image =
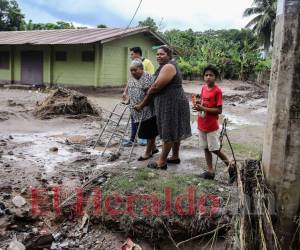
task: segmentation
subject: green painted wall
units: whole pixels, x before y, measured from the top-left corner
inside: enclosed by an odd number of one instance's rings
[[[100,86],[120,86],[125,84],[129,76],[129,68],[130,62],[129,53],[129,48],[136,46],[140,46],[143,52],[143,56],[151,60],[156,69],[157,66],[156,59],[155,55],[156,51],[152,49],[152,46],[156,45],[149,39],[142,34],[138,34],[122,39],[116,40],[103,44],[103,67],[100,82]]]
[[[54,56],[56,51],[67,51],[67,61],[62,62],[60,61],[55,61],[55,57],[53,64],[53,83],[56,84],[92,86],[95,84],[95,62],[82,62],[81,57],[83,51],[94,51],[94,47],[93,43],[88,45],[72,45],[54,46]]]
[[[94,80],[95,62],[82,62],[81,57],[82,51],[90,50],[94,51],[94,45],[78,45],[56,46],[41,46],[14,46],[14,81],[21,81],[21,55],[22,51],[35,50],[43,52],[43,82],[46,84],[50,84],[51,82],[55,84],[74,85],[94,85],[95,79]],[[55,61],[55,51],[67,51],[67,61],[63,62]],[[0,70],[0,80],[11,80],[11,69],[7,70]],[[10,48],[1,46],[0,49],[5,50],[9,50]]]
[[[157,68],[155,56],[156,51],[151,48],[156,45],[153,41],[142,34],[138,34],[129,37],[101,44],[100,43],[85,45],[64,45],[20,46],[0,46],[0,50],[10,50],[14,55],[14,60],[11,60],[11,67],[7,70],[0,70],[0,80],[9,80],[13,79],[17,82],[21,81],[21,55],[22,51],[35,50],[43,51],[43,83],[48,84],[52,83],[55,84],[71,85],[86,86],[120,86],[125,85],[130,75],[129,68],[130,62],[129,53],[130,55],[129,47],[140,46],[143,51],[143,56],[151,60]],[[95,62],[83,62],[81,57],[83,51],[94,51],[95,55]],[[56,51],[65,51],[67,54],[67,61],[55,61],[55,55]]]
[[[43,53],[43,80],[45,83],[49,82],[49,74],[50,76],[49,67],[50,62],[48,59],[50,51],[50,50],[49,46],[41,45],[43,46],[33,46],[30,45],[26,46],[15,46],[14,51],[14,80],[17,81],[21,81],[21,55],[22,51],[42,51]]]
[[[4,81],[10,81],[11,79],[11,65],[10,65],[9,69],[0,69],[0,82],[1,80]],[[10,47],[8,46],[1,46],[0,49],[0,51],[10,51]],[[11,64],[11,60],[10,59],[10,64]]]

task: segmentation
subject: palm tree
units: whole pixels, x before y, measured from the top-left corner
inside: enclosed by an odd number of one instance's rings
[[[275,27],[276,16],[277,0],[254,0],[252,7],[248,8],[244,11],[244,17],[252,16],[253,15],[257,15],[245,26],[248,28],[252,27],[254,32],[257,34],[263,44],[266,58],[268,56],[270,47],[273,43],[273,39]]]

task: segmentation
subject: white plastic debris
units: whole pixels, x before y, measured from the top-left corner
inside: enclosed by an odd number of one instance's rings
[[[26,203],[26,201],[22,196],[18,195],[16,196],[12,199],[12,203],[17,207],[19,208],[25,205]]]
[[[26,248],[23,244],[16,239],[14,239],[14,240],[10,242],[9,247],[8,246],[7,250],[25,250]]]

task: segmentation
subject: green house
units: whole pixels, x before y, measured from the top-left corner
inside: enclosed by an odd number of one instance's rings
[[[168,44],[158,34],[145,27],[126,29],[114,28],[91,29],[20,31],[0,32],[0,84],[60,85],[67,86],[92,86],[96,87],[113,86],[120,86],[125,84],[129,76],[129,66],[130,62],[129,53],[129,48],[136,46],[140,46],[143,51],[143,56],[150,59],[156,67],[155,53],[154,46],[158,46],[164,44]]]

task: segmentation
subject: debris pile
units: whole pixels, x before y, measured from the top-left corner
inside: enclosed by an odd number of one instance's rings
[[[254,100],[263,99],[267,97],[267,92],[264,90],[263,90],[257,89],[259,90],[252,91],[245,94],[224,95],[223,94],[223,99],[227,102],[244,103],[245,103],[250,100]]]
[[[236,237],[234,237],[240,241],[236,244],[242,249],[280,249],[279,242],[273,226],[273,216],[274,218],[272,203],[272,199],[274,202],[274,196],[268,188],[266,184],[260,162],[256,160],[247,160],[241,169],[238,169],[238,181],[240,201],[239,208],[241,213],[239,217],[239,224]]]
[[[78,92],[71,90],[62,88],[58,88],[51,93],[41,104],[37,104],[37,106],[34,110],[33,113],[37,118],[42,119],[50,119],[57,116],[62,115],[67,115],[67,118],[82,118],[88,115],[100,115],[101,112],[97,109],[88,101],[87,97],[83,95]]]

